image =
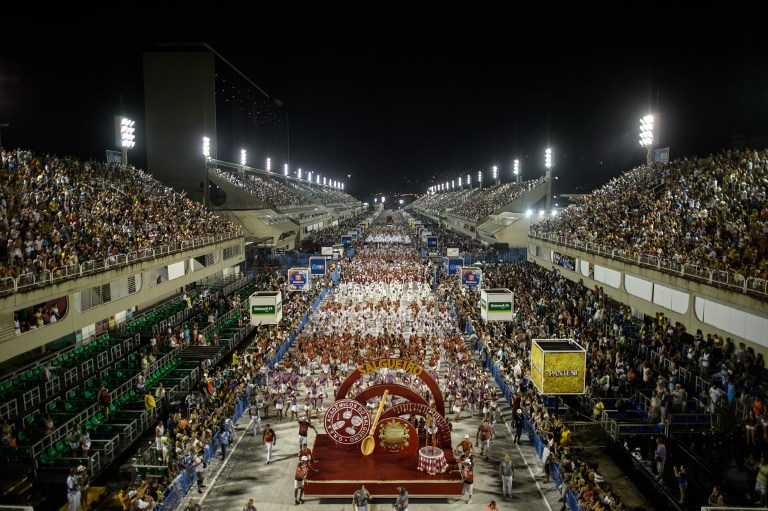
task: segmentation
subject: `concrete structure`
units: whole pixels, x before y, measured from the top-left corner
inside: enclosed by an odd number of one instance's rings
[[[695,333],[699,328],[705,333],[717,334],[723,338],[730,337],[737,343],[743,341],[764,356],[768,355],[768,300],[760,294],[763,290],[752,290],[747,282],[740,288],[692,278],[660,267],[658,263],[621,257],[615,252],[596,253],[580,247],[559,243],[549,239],[530,237],[528,248],[528,259],[548,269],[555,267],[567,278],[575,282],[581,281],[587,287],[603,287],[607,295],[631,307],[635,316],[642,319],[643,314],[654,316],[660,312],[670,319],[671,323],[679,322],[686,326],[688,333]],[[554,264],[562,254],[573,259],[574,265],[572,269]]]

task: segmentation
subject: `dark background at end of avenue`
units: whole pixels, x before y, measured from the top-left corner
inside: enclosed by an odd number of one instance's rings
[[[142,54],[163,42],[206,42],[272,96],[284,101],[290,116],[291,170],[302,166],[350,183],[346,190],[364,201],[374,193],[422,193],[429,185],[484,171],[484,184],[490,184],[490,167],[498,165],[502,181],[511,180],[512,159],[520,158],[524,180],[542,176],[544,148],[553,147],[558,193],[589,191],[644,161],[645,154],[638,142],[639,118],[649,112],[659,112],[659,147],[669,147],[672,160],[687,155],[703,156],[745,142],[764,147],[768,129],[768,43],[760,24],[766,10],[760,3],[646,4],[631,7],[599,2],[588,7],[553,3],[533,9],[519,4],[499,12],[417,12],[394,4],[375,14],[327,12],[274,12],[231,5],[169,3],[159,6],[141,3],[129,6],[74,6],[61,11],[13,12],[5,20],[0,57],[0,125],[3,146],[104,160],[105,150],[114,148],[113,116],[123,112],[137,121],[137,145],[128,160],[146,169],[142,128],[143,110]]]

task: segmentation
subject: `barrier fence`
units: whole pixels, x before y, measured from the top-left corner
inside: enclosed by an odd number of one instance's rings
[[[172,482],[163,497],[162,502],[157,508],[161,511],[174,511],[184,498],[191,488],[196,485],[197,479],[195,468],[191,463],[193,456],[191,452],[185,460],[184,468],[180,473]],[[221,444],[218,431],[212,438],[209,444],[204,448],[203,455],[203,459],[206,465],[208,465],[212,456],[219,450]],[[250,395],[249,391],[246,387],[245,395],[238,401],[231,419],[235,423],[241,418],[248,404]]]
[[[242,236],[242,232],[233,232],[214,236],[202,237],[148,249],[142,249],[124,254],[115,255],[101,260],[89,261],[76,265],[70,265],[62,266],[36,273],[24,273],[14,277],[6,277],[0,280],[0,295],[13,293],[41,287],[90,274],[102,272],[126,266],[133,263],[173,254],[238,238]]]
[[[744,273],[715,270],[688,263],[682,264],[676,261],[668,259],[662,259],[656,256],[632,252],[590,242],[585,243],[578,240],[574,241],[564,236],[548,235],[540,235],[530,230],[529,234],[530,238],[548,242],[559,245],[642,266],[653,268],[659,271],[706,283],[718,287],[725,287],[742,293],[755,295],[763,297],[768,296],[768,279],[753,277],[746,277]]]

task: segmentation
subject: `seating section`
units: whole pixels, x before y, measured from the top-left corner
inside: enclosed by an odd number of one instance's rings
[[[768,175],[768,151],[726,150],[703,158],[683,158],[664,165],[657,163],[641,166],[626,172],[564,210],[559,216],[531,225],[531,234],[537,236],[554,236],[577,246],[600,246],[619,251],[630,259],[650,257],[661,261],[661,267],[680,270],[684,264],[713,272],[732,274],[736,284],[750,278],[768,279],[768,256],[766,244],[762,243],[765,222],[768,217],[765,180]]]
[[[188,304],[199,297],[194,293],[176,298],[150,311],[128,325],[136,333],[106,334],[78,347],[71,347],[45,357],[45,362],[13,373],[0,382],[3,415],[12,425],[14,445],[0,445],[0,458],[9,466],[28,467],[39,475],[45,472],[64,473],[68,468],[84,465],[93,478],[155,423],[159,411],[148,409],[138,383],[140,376],[144,378],[143,387],[152,392],[161,383],[168,394],[192,390],[201,376],[201,359],[179,356],[184,347],[173,347],[167,342],[158,343],[154,354],[148,340],[172,319],[188,310],[207,321],[208,316],[201,312],[202,300],[190,309]],[[221,315],[212,323],[205,322],[206,338],[211,339],[217,334],[221,346],[231,349],[244,337],[250,326],[240,324],[241,312],[238,307]],[[254,278],[241,276],[210,284],[209,289],[220,291],[227,290],[245,300],[255,288]],[[70,446],[70,434],[87,431],[92,444],[86,458],[80,448],[73,451]],[[99,390],[102,385],[108,390],[112,400],[108,412],[99,401]],[[160,411],[167,405],[163,400],[156,403]],[[146,369],[142,369],[142,360],[151,358]],[[28,399],[30,393],[37,398]]]

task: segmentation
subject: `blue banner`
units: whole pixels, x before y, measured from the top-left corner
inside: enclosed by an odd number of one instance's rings
[[[473,268],[461,268],[461,281],[463,285],[471,289],[476,289],[480,285],[482,273],[481,269]]]
[[[326,273],[326,257],[311,257],[309,260],[310,275],[315,276],[324,276]]]
[[[464,258],[446,258],[446,270],[449,275],[455,275],[459,274],[460,269],[464,264]]]
[[[438,240],[437,236],[427,236],[427,248],[437,248],[438,244]]]
[[[348,248],[352,246],[352,236],[342,236],[341,239],[341,244]]]
[[[308,289],[309,277],[309,270],[305,268],[293,268],[288,270],[287,276],[288,278],[289,289],[293,291],[302,291]]]

